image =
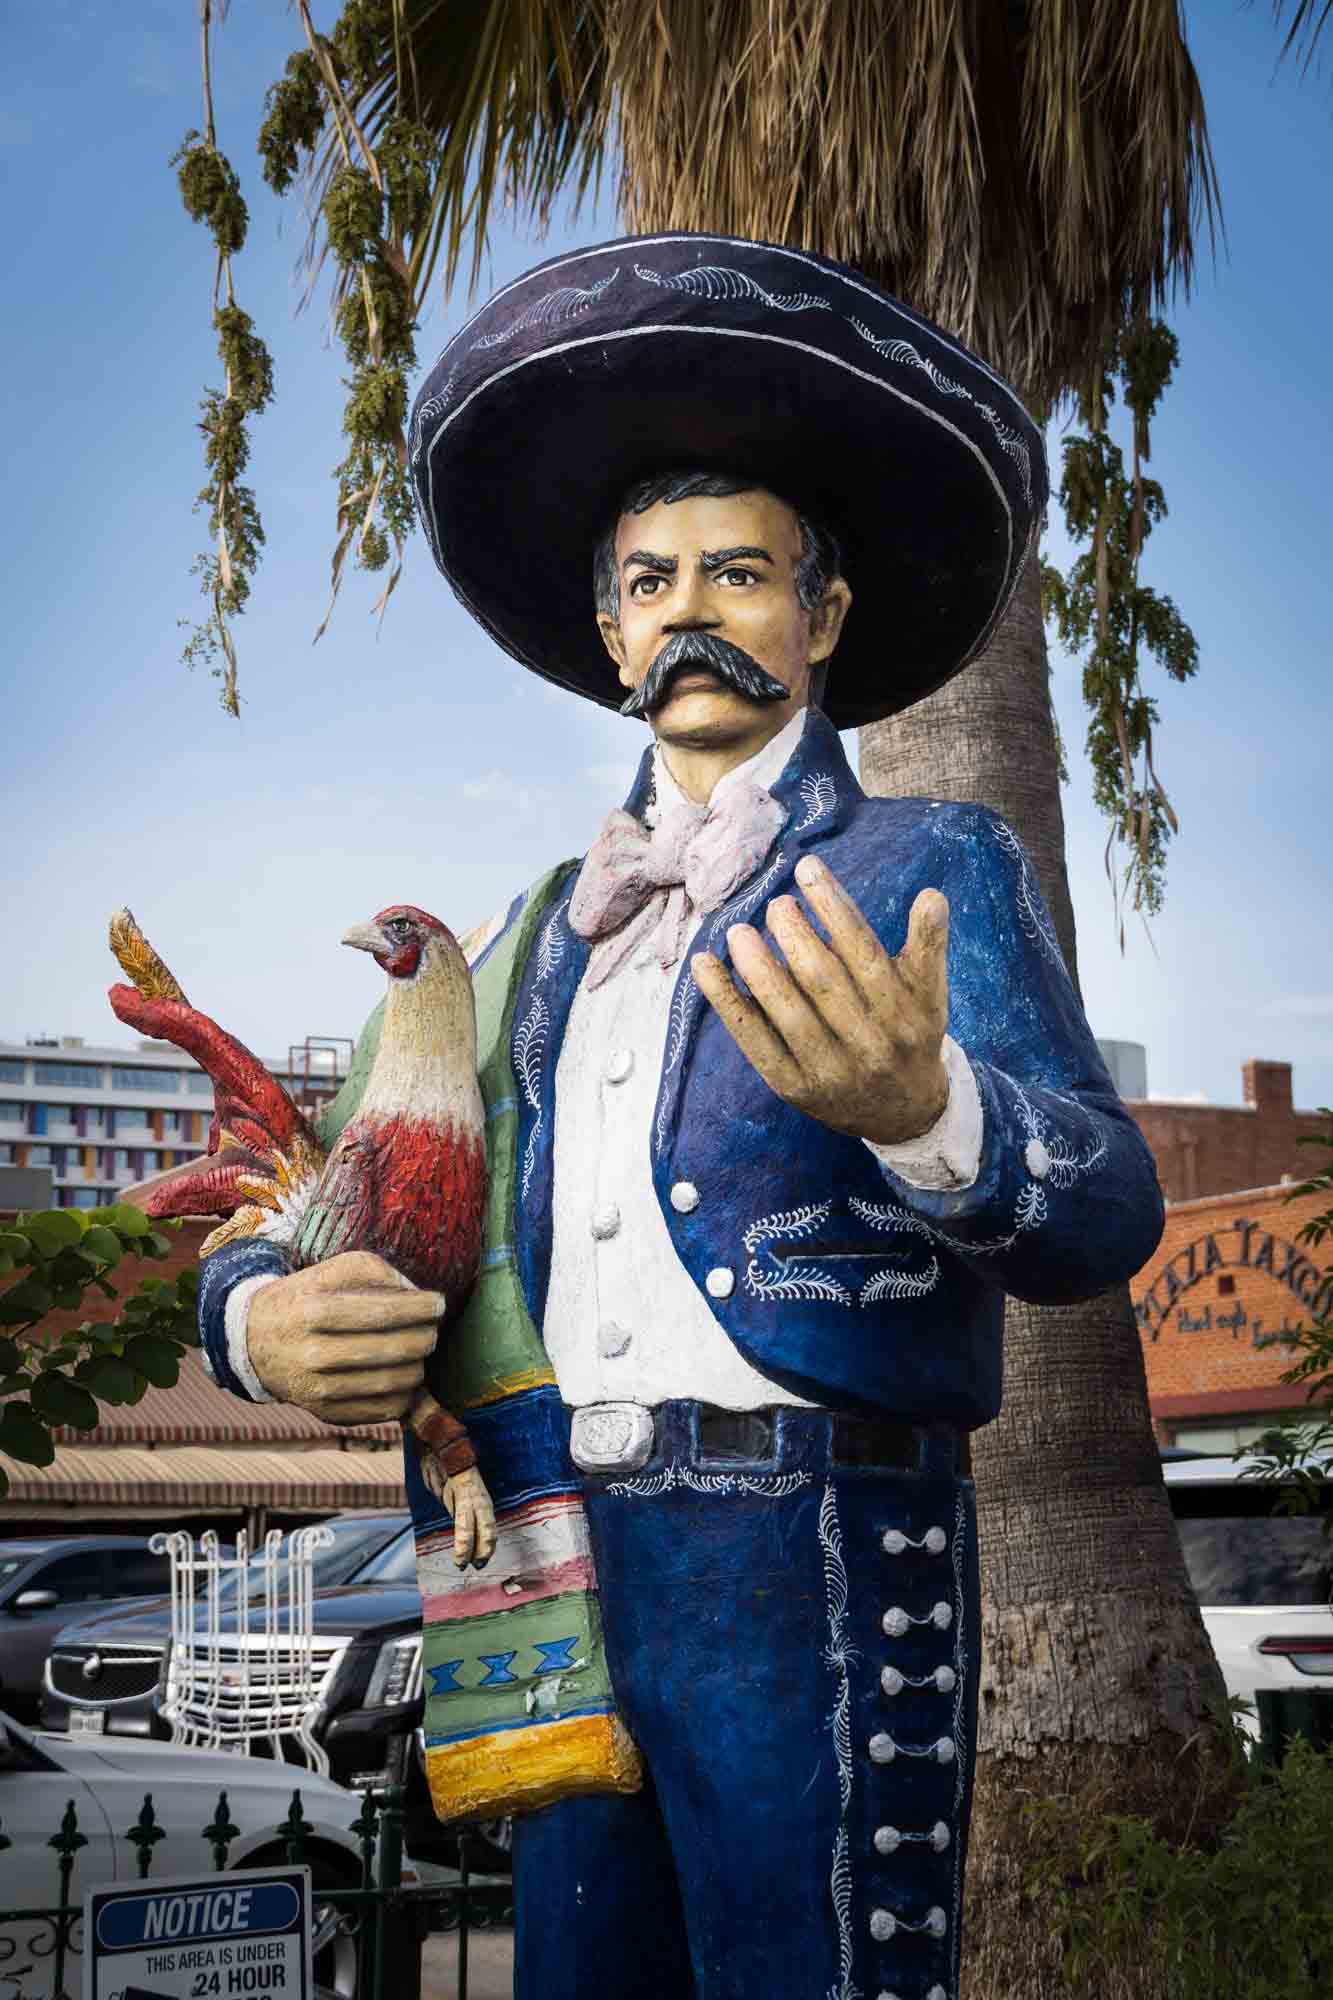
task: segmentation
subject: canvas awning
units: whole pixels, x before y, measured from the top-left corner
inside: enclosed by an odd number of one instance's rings
[[[4,1504],[6,1518],[137,1514],[149,1518],[260,1508],[289,1513],[401,1507],[407,1505],[400,1448],[250,1448],[90,1446],[59,1445],[50,1467],[24,1466],[0,1454],[0,1463],[11,1482]]]

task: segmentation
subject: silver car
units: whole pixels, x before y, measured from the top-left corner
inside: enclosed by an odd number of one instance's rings
[[[68,1900],[80,1904],[87,1888],[138,1878],[138,1853],[130,1837],[148,1793],[166,1837],[155,1849],[153,1872],[175,1876],[215,1873],[215,1860],[204,1830],[213,1819],[223,1790],[234,1835],[227,1853],[228,1869],[281,1865],[286,1862],[281,1826],[296,1788],[310,1829],[305,1858],[312,1871],[315,2000],[353,2000],[357,1983],[357,1944],[333,1905],[320,1899],[320,1890],[356,1888],[361,1882],[360,1848],[350,1825],[363,1808],[363,1796],[289,1764],[138,1739],[72,1737],[33,1733],[0,1715],[0,1831],[10,1843],[0,1851],[0,1909],[46,1909],[60,1904],[58,1859],[50,1844],[72,1800],[85,1844],[74,1855]],[[0,2000],[49,2000],[54,1988],[51,1928],[30,1919],[0,1924]],[[83,1964],[76,1954],[66,1968],[65,1988],[79,1991]],[[404,1865],[402,1880],[409,1885],[420,1880],[415,1866]]]

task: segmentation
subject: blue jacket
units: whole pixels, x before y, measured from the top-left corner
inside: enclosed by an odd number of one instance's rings
[[[1007,824],[986,809],[913,799],[866,798],[848,766],[836,730],[815,713],[773,792],[788,818],[761,870],[721,909],[705,918],[681,961],[649,1144],[655,1189],[679,1257],[726,1333],[757,1370],[820,1403],[976,1427],[1000,1408],[1003,1294],[1056,1305],[1092,1296],[1139,1270],[1159,1242],[1164,1216],[1152,1155],[1112,1086],[1065,968],[1030,862]],[[726,927],[761,918],[770,897],[794,890],[795,863],[812,849],[829,865],[891,953],[902,949],[911,902],[923,887],[940,888],[950,901],[950,1034],[970,1059],[982,1099],[984,1130],[979,1172],[970,1188],[952,1193],[923,1192],[885,1171],[862,1142],[830,1130],[779,1100],[741,1055],[693,982],[689,953],[706,947],[726,957]],[[516,1255],[529,1312],[541,1327],[550,1265],[555,1077],[564,1029],[590,947],[567,924],[574,869],[558,890],[521,977],[511,1055],[520,1110]],[[232,1388],[221,1324],[226,1294],[240,1277],[284,1265],[271,1245],[235,1244],[207,1259],[201,1291],[201,1329],[215,1373]],[[701,1195],[691,1213],[676,1212],[669,1191],[685,1180]],[[648,752],[626,806],[641,812],[652,772]]]

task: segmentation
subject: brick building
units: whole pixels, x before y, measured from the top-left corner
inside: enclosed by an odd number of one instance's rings
[[[1304,1135],[1327,1133],[1330,1121],[1326,1112],[1294,1109],[1290,1063],[1255,1060],[1243,1064],[1243,1104],[1233,1106],[1127,1098],[1128,1106],[1153,1150],[1167,1203],[1192,1202],[1205,1197],[1308,1178],[1314,1155],[1297,1141]]]
[[[1329,1114],[1293,1109],[1290,1064],[1254,1061],[1245,1064],[1243,1106],[1134,1101],[1128,1105],[1152,1147],[1168,1204],[1165,1234],[1157,1252],[1130,1285],[1144,1350],[1151,1408],[1160,1443],[1231,1450],[1283,1416],[1301,1414],[1304,1392],[1280,1380],[1292,1362],[1294,1333],[1308,1322],[1325,1254],[1297,1241],[1302,1224],[1328,1206],[1327,1195],[1289,1199],[1291,1186],[1322,1168],[1326,1156],[1299,1144],[1301,1136],[1329,1133]]]
[[[1328,1205],[1327,1196],[1289,1197],[1282,1185],[1170,1205],[1162,1245],[1131,1285],[1142,1340],[1151,1407],[1160,1442],[1230,1451],[1282,1416],[1302,1412],[1304,1393],[1280,1380],[1292,1363],[1294,1332],[1311,1321],[1311,1304],[1326,1255],[1297,1241],[1301,1224]]]

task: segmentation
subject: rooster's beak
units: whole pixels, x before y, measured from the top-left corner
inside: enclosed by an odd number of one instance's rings
[[[388,948],[387,941],[375,923],[364,923],[351,926],[340,941],[345,945],[373,953],[385,952]]]

